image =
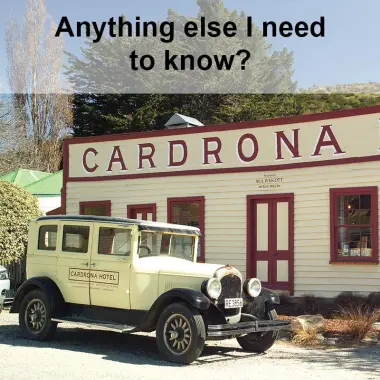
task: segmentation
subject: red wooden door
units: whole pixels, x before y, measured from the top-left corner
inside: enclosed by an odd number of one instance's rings
[[[274,195],[248,196],[248,226],[247,277],[258,277],[264,286],[271,289],[288,291],[292,295],[294,291],[294,194],[275,194]]]
[[[154,204],[147,204],[145,205],[132,205],[128,206],[127,210],[127,214],[128,218],[135,219],[150,221],[156,221],[156,205]]]

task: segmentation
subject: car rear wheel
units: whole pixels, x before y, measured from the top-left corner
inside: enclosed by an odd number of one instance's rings
[[[201,354],[204,347],[206,336],[206,331],[203,319],[198,310],[194,309],[183,303],[174,303],[164,309],[158,321],[156,329],[156,334],[157,344],[160,351],[169,361],[185,364],[189,364],[196,360]]]
[[[272,347],[276,340],[278,336],[279,332],[277,331],[268,331],[270,332],[258,333],[250,333],[236,338],[240,346],[245,350],[253,352],[262,353],[266,351]],[[267,312],[265,319],[270,320],[277,320],[278,318],[276,311],[274,309]]]
[[[26,295],[21,303],[19,313],[19,323],[22,336],[28,339],[35,340],[47,340],[51,338],[56,330],[57,327],[57,323],[51,321],[51,310],[49,300],[43,292],[39,290],[33,290]]]

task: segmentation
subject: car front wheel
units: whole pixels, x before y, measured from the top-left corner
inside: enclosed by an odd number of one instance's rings
[[[57,323],[51,321],[51,313],[49,300],[43,292],[39,290],[33,290],[26,295],[21,303],[19,313],[19,323],[22,336],[28,339],[41,341],[50,339],[53,335],[57,327]]]
[[[204,322],[202,317],[198,311],[183,303],[174,303],[164,309],[158,321],[156,329],[156,334],[157,344],[160,351],[169,361],[185,364],[189,364],[196,360],[201,354],[204,347],[206,336],[206,331]]]
[[[236,338],[240,346],[245,350],[253,352],[262,353],[266,351],[272,347],[276,340],[278,336],[278,331],[267,331],[269,332],[257,333],[250,333]],[[267,313],[265,319],[270,320],[277,320],[278,318],[276,311],[274,309]]]

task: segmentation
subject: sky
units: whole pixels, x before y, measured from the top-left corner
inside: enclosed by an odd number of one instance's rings
[[[287,38],[278,37],[270,39],[274,50],[286,47],[294,52],[295,58],[294,66],[295,72],[293,79],[298,81],[299,88],[306,88],[315,85],[328,85],[375,81],[380,82],[380,48],[380,31],[378,19],[380,14],[380,0],[375,0],[224,0],[225,6],[231,10],[243,11],[260,26],[265,21],[304,21],[311,22],[319,20],[322,15],[326,18],[326,36],[322,38],[305,37],[301,38],[294,36]],[[79,21],[107,21],[110,17],[124,14],[133,19],[138,15],[143,20],[165,20],[168,8],[187,16],[195,16],[199,10],[195,0],[63,0],[44,0],[48,12],[57,24],[66,15],[72,23]],[[1,0],[0,25],[0,92],[8,92],[4,35],[9,15],[21,21],[25,10],[26,0]],[[78,53],[83,40],[75,38],[65,37],[67,51]]]

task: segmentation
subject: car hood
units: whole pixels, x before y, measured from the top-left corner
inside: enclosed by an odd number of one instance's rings
[[[146,257],[139,260],[141,264],[146,269],[150,268],[160,275],[170,275],[195,277],[208,278],[213,277],[216,271],[225,265],[219,264],[196,263],[183,259],[172,257],[168,257],[161,256],[157,257]]]

